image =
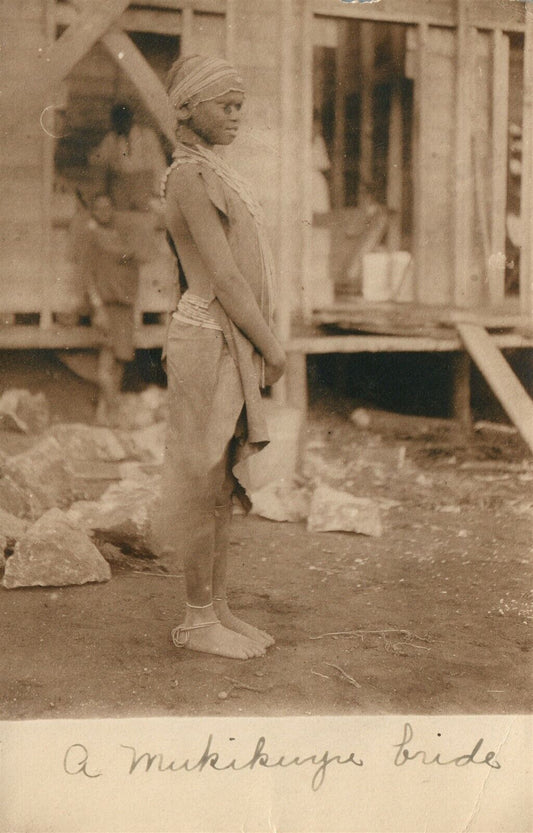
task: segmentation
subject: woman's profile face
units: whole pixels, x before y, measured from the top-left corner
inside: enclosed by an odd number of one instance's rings
[[[241,120],[244,97],[242,92],[232,91],[205,102],[201,102],[191,110],[191,115],[188,125],[207,145],[228,145],[232,143],[237,135]]]

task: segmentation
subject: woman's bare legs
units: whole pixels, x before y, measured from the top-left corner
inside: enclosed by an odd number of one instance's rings
[[[212,513],[192,512],[188,515],[187,532],[187,541],[184,547],[183,563],[185,576],[187,603],[184,621],[174,633],[176,643],[191,650],[237,659],[247,659],[264,655],[265,648],[260,642],[251,639],[246,635],[226,626],[218,617],[213,604],[213,575],[215,524]]]
[[[233,479],[231,472],[227,469],[222,497],[225,502],[215,508],[215,530],[213,576],[213,589],[214,609],[219,619],[224,626],[238,633],[245,635],[264,648],[271,646],[275,641],[271,635],[258,629],[237,617],[231,611],[227,602],[227,585],[228,557],[230,538],[232,511],[231,494],[233,490]]]

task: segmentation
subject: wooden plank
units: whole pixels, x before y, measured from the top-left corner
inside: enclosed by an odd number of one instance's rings
[[[496,305],[502,302],[504,298],[505,261],[506,239],[506,216],[507,194],[509,86],[509,38],[500,30],[496,29],[492,34],[492,81],[491,158],[491,254],[488,273],[490,304]]]
[[[313,0],[312,8],[315,14],[356,19],[409,24],[419,24],[424,23],[431,26],[454,28],[456,24],[455,0],[448,0],[448,2],[430,2],[423,0],[382,0],[378,3],[373,2],[334,3],[329,0]],[[495,2],[495,0],[470,0],[467,11],[469,24],[483,29],[502,28],[506,31],[524,31],[524,7],[528,3],[516,2]]]
[[[393,79],[389,121],[387,167],[387,206],[389,213],[387,240],[389,251],[396,251],[402,248],[403,147],[403,115],[401,77],[405,49],[404,42],[405,34],[402,27],[394,27],[391,32],[392,44],[392,51],[396,74]]]
[[[182,31],[180,49],[181,55],[188,55],[194,50],[194,33],[193,29],[194,25],[194,11],[189,5],[182,10]]]
[[[455,84],[456,100],[455,141],[455,205],[454,228],[454,275],[455,279],[454,296],[456,306],[468,306],[470,301],[470,279],[472,244],[472,203],[473,199],[472,178],[472,136],[470,118],[470,107],[472,92],[471,82],[472,78],[471,32],[467,23],[466,8],[467,0],[457,0],[456,67],[456,80]]]
[[[355,353],[364,352],[374,353],[383,352],[453,352],[462,349],[462,342],[458,335],[447,339],[411,336],[390,336],[346,335],[332,336],[328,335],[298,336],[293,335],[286,347],[287,352],[298,352],[308,354]],[[501,348],[533,348],[533,339],[513,334],[505,335],[491,336],[493,344]]]
[[[155,119],[160,129],[173,145],[175,143],[174,118],[170,104],[163,85],[142,54],[129,37],[121,29],[113,28],[104,34],[101,40],[108,53],[117,63],[135,87],[145,106]]]
[[[452,365],[453,379],[452,406],[453,416],[465,430],[470,431],[472,427],[471,398],[471,362],[468,353],[464,352],[458,352],[453,355]]]
[[[117,19],[117,24],[126,31],[145,32],[174,36],[178,36],[181,32],[181,12],[177,9],[151,9],[129,8]],[[78,18],[78,12],[74,6],[63,3],[56,3],[56,22],[58,26],[65,27],[75,23]]]
[[[222,58],[226,57],[226,42],[227,28],[225,19],[221,15],[205,14],[200,14],[195,12],[192,19],[192,38],[193,50],[198,53]]]
[[[287,399],[288,404],[305,412],[307,411],[308,405],[307,366],[306,357],[306,353],[298,350],[291,351],[287,355],[286,377]]]
[[[347,89],[346,84],[347,60],[346,39],[347,41],[346,21],[340,20],[338,24],[338,43],[335,53],[335,88],[334,111],[334,133],[331,166],[331,190],[332,204],[334,208],[342,208],[345,204],[345,160],[346,150],[345,143],[346,121],[346,95]]]
[[[521,308],[524,313],[533,316],[533,10],[531,3],[527,3],[526,31],[524,49],[523,115],[522,138],[521,214],[522,218],[522,246],[520,266],[520,294]]]
[[[302,101],[301,132],[302,142],[299,155],[301,180],[301,224],[302,246],[301,270],[298,276],[298,287],[302,287],[301,301],[304,320],[309,321],[311,314],[311,305],[305,289],[306,276],[312,273],[313,229],[312,184],[313,170],[312,136],[313,132],[313,56],[314,52],[313,35],[313,18],[310,5],[306,2],[303,7],[302,32]]]
[[[230,63],[234,63],[236,60],[236,50],[235,35],[237,23],[236,18],[236,11],[235,0],[226,0],[226,42],[225,46],[226,52],[226,58]]]
[[[38,326],[21,326],[14,326],[0,327],[0,349],[28,349],[95,348],[101,345],[102,338],[98,331],[90,327],[72,327],[72,328],[53,326],[48,329],[43,329]],[[167,331],[167,325],[145,325],[144,327],[136,329],[134,335],[134,343],[138,349],[147,349],[161,347],[164,343]]]
[[[426,225],[428,217],[426,209],[426,173],[430,151],[426,127],[426,119],[427,109],[430,103],[430,90],[428,80],[428,25],[422,22],[417,28],[417,43],[414,90],[413,133],[413,184],[414,188],[413,225],[414,229],[413,240],[413,249],[415,269],[415,297],[419,298],[421,294],[421,286],[423,277],[427,273],[426,264],[428,253]]]
[[[180,10],[190,8],[199,13],[225,14],[227,4],[227,0],[143,0],[142,5],[146,7],[151,7],[163,9]]]
[[[51,212],[55,172],[54,163],[55,139],[47,132],[43,130],[42,145],[42,172],[41,195],[41,207],[42,259],[40,271],[41,278],[40,295],[40,327],[48,327],[51,323],[51,312],[49,304],[50,296],[49,289],[52,278],[51,272],[52,250],[52,217]],[[56,30],[55,11],[55,0],[45,0],[44,12],[45,16],[45,32],[47,43],[50,47],[54,43]]]
[[[471,324],[457,324],[457,328],[465,346],[498,399],[530,448],[533,452],[533,402],[488,333],[481,327]]]
[[[290,338],[291,321],[292,261],[292,201],[296,186],[293,153],[293,143],[295,134],[294,115],[294,81],[295,77],[293,31],[293,0],[278,0],[278,38],[280,46],[280,68],[279,87],[281,125],[278,190],[280,201],[278,227],[279,254],[278,261],[280,295],[276,321],[278,334],[283,344]]]
[[[117,22],[120,27],[126,31],[143,32],[148,32],[170,36],[176,36],[180,35],[182,30],[181,13],[176,10],[163,10],[141,9],[138,8],[134,9],[128,9],[120,18]]]
[[[52,87],[61,81],[90,49],[118,19],[130,4],[130,0],[93,0],[93,2],[85,4],[75,23],[63,32],[59,39],[53,43],[47,52],[43,67],[42,79],[46,86]]]
[[[359,31],[359,45],[362,71],[361,86],[361,138],[359,168],[359,188],[361,198],[371,185],[373,180],[373,132],[374,128],[373,107],[375,48],[374,27],[373,23],[365,22],[360,24]]]

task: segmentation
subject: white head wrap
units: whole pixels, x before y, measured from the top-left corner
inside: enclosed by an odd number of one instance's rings
[[[184,104],[189,104],[193,107],[202,102],[212,100],[229,92],[245,92],[243,81],[234,67],[223,59],[194,55],[189,57],[179,59],[170,70],[168,85],[168,96],[174,108],[178,111]]]

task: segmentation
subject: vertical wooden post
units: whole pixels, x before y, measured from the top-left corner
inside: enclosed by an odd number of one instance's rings
[[[428,69],[428,26],[425,22],[417,25],[417,50],[414,92],[413,136],[413,171],[414,193],[413,222],[414,228],[413,243],[415,270],[415,297],[420,301],[420,277],[425,272],[429,241],[426,238],[426,211],[427,213],[425,178],[426,165],[429,164],[429,155],[427,151],[427,131],[425,125],[425,118],[430,101],[431,92],[429,86],[427,75]]]
[[[520,268],[520,299],[521,311],[526,315],[533,316],[533,160],[533,9],[530,2],[525,4],[526,10],[526,21],[524,51],[523,115],[521,201],[522,233],[522,242]]]
[[[308,407],[307,368],[307,357],[305,353],[297,352],[289,352],[287,358],[287,365],[286,370],[287,398],[288,404],[298,408],[306,414]]]
[[[40,314],[39,324],[42,329],[50,328],[52,324],[52,310],[50,304],[50,289],[53,285],[52,264],[52,207],[55,172],[55,139],[43,130],[42,137],[43,160],[42,171],[41,202],[42,242],[42,256]],[[44,28],[47,47],[51,46],[55,39],[56,24],[55,19],[55,0],[46,0],[44,8]]]
[[[489,298],[492,306],[500,305],[504,299],[507,187],[508,161],[508,140],[509,82],[509,37],[499,29],[495,29],[492,34],[492,101],[491,138],[492,144],[491,163],[492,167],[491,178],[491,254],[489,262]]]
[[[181,55],[186,55],[191,54],[194,50],[194,11],[193,7],[189,5],[185,5],[182,10],[181,14],[182,18],[181,23],[182,28],[180,50]]]
[[[470,431],[472,427],[471,402],[471,388],[470,384],[471,374],[471,363],[469,355],[466,351],[461,351],[453,354],[452,365],[453,380],[452,409],[453,417],[466,431]]]
[[[335,123],[331,170],[331,190],[333,207],[340,208],[345,205],[345,141],[346,119],[346,42],[347,20],[337,19],[338,41],[336,52],[335,76],[335,103],[334,107]]]
[[[470,119],[471,94],[472,90],[471,80],[471,42],[467,16],[467,0],[457,0],[456,51],[456,116],[455,153],[456,157],[455,176],[454,254],[455,304],[460,307],[468,305],[470,294],[470,281],[472,238],[472,139]]]
[[[387,240],[389,251],[395,251],[401,249],[402,237],[402,203],[403,181],[403,119],[401,75],[400,71],[404,48],[404,32],[403,27],[393,26],[391,31],[392,41],[392,50],[395,74],[393,80],[389,120],[387,171],[387,205],[389,212],[389,218]]]
[[[306,287],[306,276],[311,272],[313,221],[312,190],[313,164],[312,142],[314,101],[313,96],[313,64],[314,52],[313,29],[313,12],[310,3],[304,2],[302,12],[302,112],[300,130],[301,144],[298,157],[300,161],[301,185],[301,225],[302,245],[301,274],[295,277],[299,287]],[[302,314],[305,321],[310,321],[311,311],[306,291],[300,295],[302,310]]]
[[[279,191],[278,233],[279,247],[278,267],[279,273],[279,295],[276,322],[277,333],[283,345],[287,345],[290,339],[291,325],[291,314],[292,282],[294,278],[292,271],[292,261],[293,219],[292,202],[295,191],[294,180],[294,163],[292,150],[294,133],[294,44],[293,40],[294,24],[293,0],[278,0],[278,41],[280,45],[280,120]],[[273,397],[279,401],[285,401],[288,396],[284,380],[273,387]]]
[[[359,192],[360,196],[367,192],[373,181],[373,133],[374,129],[373,108],[374,74],[375,49],[374,26],[372,22],[361,21],[359,27],[361,66],[361,138],[359,168]]]

